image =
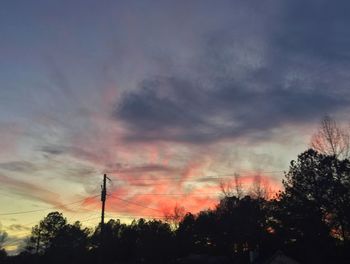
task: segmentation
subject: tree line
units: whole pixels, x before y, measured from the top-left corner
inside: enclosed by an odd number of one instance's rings
[[[323,121],[320,132],[313,138],[312,147],[299,155],[296,160],[292,161],[282,183],[284,188],[275,198],[269,199],[259,191],[254,194],[244,194],[236,183],[236,191],[227,191],[214,209],[204,210],[196,214],[189,213],[183,214],[176,209],[173,217],[167,217],[169,221],[137,219],[130,224],[123,223],[119,220],[109,220],[105,225],[102,237],[100,224],[93,229],[83,228],[80,222],[69,224],[61,212],[51,212],[37,225],[33,229],[20,255],[9,257],[1,250],[0,262],[17,264],[28,263],[198,263],[190,260],[187,256],[196,255],[221,257],[223,263],[250,263],[252,256],[256,263],[263,263],[279,249],[300,263],[350,263],[350,164],[345,133],[338,133],[332,130],[340,130],[334,121],[328,118]]]

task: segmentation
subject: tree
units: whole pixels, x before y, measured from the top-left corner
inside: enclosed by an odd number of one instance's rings
[[[40,221],[39,225],[34,226],[32,229],[31,235],[28,241],[27,250],[33,253],[43,254],[51,245],[54,239],[64,227],[67,223],[67,219],[63,217],[62,213],[56,212],[50,212],[44,219]]]
[[[174,249],[174,237],[170,225],[159,220],[153,220],[147,221],[140,219],[137,223],[135,227],[138,232],[138,240],[136,241],[137,253],[140,259],[145,259],[151,263],[167,263],[172,258]]]
[[[244,255],[250,250],[255,250],[265,243],[268,235],[267,216],[267,212],[266,208],[267,202],[263,197],[254,197],[246,196],[241,199],[237,197],[229,197],[222,199],[216,209],[218,230],[217,231],[218,237],[217,241],[226,252],[226,254],[233,253],[237,255]]]
[[[86,228],[82,229],[80,222],[76,222],[73,224],[68,224],[66,219],[60,212],[51,212],[37,225],[32,228],[32,233],[28,240],[26,250],[31,253],[35,253],[43,257],[45,261],[52,263],[60,263],[64,262],[75,263],[86,250],[87,250],[89,230]]]
[[[46,253],[48,255],[54,257],[56,262],[61,263],[65,261],[76,263],[78,259],[80,259],[84,254],[87,250],[88,242],[89,228],[82,228],[80,222],[78,221],[73,224],[67,224],[62,227],[51,240],[51,244]]]
[[[182,220],[185,215],[186,210],[183,206],[179,206],[176,204],[172,212],[168,212],[164,213],[164,215],[165,221],[169,223],[173,229],[177,229],[181,220]]]
[[[318,256],[321,263],[327,259],[327,256],[321,256],[326,252],[331,252],[336,238],[345,245],[349,238],[350,186],[350,162],[347,160],[338,160],[335,155],[329,156],[315,152],[315,150],[311,149],[299,155],[297,161],[292,161],[289,170],[286,174],[286,178],[283,182],[285,190],[280,194],[277,209],[275,213],[276,222],[275,229],[279,235],[285,237],[285,241],[291,245],[298,245],[299,254],[303,254],[307,261],[315,261],[315,257]],[[308,247],[308,251],[304,250]]]
[[[133,249],[136,245],[134,243],[130,243],[127,239],[123,240],[124,238],[123,236],[127,228],[127,224],[122,224],[119,219],[115,220],[111,219],[104,225],[104,247],[103,251],[105,260],[115,259],[120,260],[127,260],[130,255],[134,254]],[[96,249],[100,247],[101,243],[101,225],[99,224],[91,237],[91,243],[93,248]]]
[[[188,255],[192,252],[195,252],[195,244],[196,240],[195,229],[196,220],[195,216],[191,213],[187,213],[180,222],[178,228],[175,230],[176,234],[176,239],[178,251],[180,256],[184,256]]]
[[[219,186],[221,191],[223,195],[223,197],[230,197],[235,196],[239,198],[243,198],[244,194],[244,191],[242,185],[241,179],[239,174],[235,172],[234,177],[234,184],[230,181],[223,181],[225,180],[220,181],[220,185]]]
[[[207,210],[197,213],[196,219],[194,227],[194,231],[196,250],[199,253],[213,253],[216,251],[217,231],[217,220],[215,211],[211,210]]]
[[[252,186],[250,189],[249,195],[254,198],[258,199],[262,198],[261,199],[267,200],[269,197],[269,195],[270,191],[268,183],[262,181],[262,179],[261,175],[256,175],[254,178],[252,185]]]
[[[318,131],[312,136],[310,144],[313,149],[323,154],[336,156],[338,158],[349,158],[350,152],[350,133],[338,124],[335,120],[328,116],[325,116],[321,122],[321,125]]]

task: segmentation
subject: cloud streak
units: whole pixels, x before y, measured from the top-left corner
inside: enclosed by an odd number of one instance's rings
[[[70,209],[65,206],[59,202],[60,195],[56,193],[42,187],[37,184],[31,183],[21,180],[19,180],[0,174],[0,180],[2,184],[5,188],[10,188],[12,193],[16,194],[30,200],[43,202],[54,206],[61,210],[69,211]]]

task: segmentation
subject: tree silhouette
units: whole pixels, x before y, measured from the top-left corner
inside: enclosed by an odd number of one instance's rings
[[[134,223],[134,227],[138,232],[138,239],[136,245],[139,259],[145,259],[153,263],[164,263],[172,257],[173,245],[173,234],[171,230],[170,225],[161,221],[157,220],[146,221],[141,219]]]
[[[321,125],[318,131],[312,136],[310,144],[313,149],[323,154],[328,155],[333,155],[339,158],[350,158],[350,133],[338,124],[335,120],[328,116],[325,116],[321,122]]]
[[[314,261],[319,258],[320,263],[333,256],[327,255],[326,252],[331,252],[335,242],[334,240],[338,238],[336,234],[341,234],[341,240],[346,244],[349,237],[349,223],[350,187],[349,183],[350,171],[350,165],[348,160],[339,161],[335,156],[326,156],[311,149],[299,155],[297,161],[292,161],[289,170],[283,183],[285,191],[280,194],[280,199],[276,208],[275,216],[279,223],[276,227],[280,235],[284,236],[287,244],[296,245],[296,250],[300,250],[298,254],[310,261]],[[304,251],[306,247],[309,251]]]
[[[28,240],[26,248],[28,252],[37,254],[43,256],[43,259],[50,260],[51,263],[60,263],[64,262],[73,263],[87,250],[89,230],[86,228],[82,229],[80,222],[76,222],[72,225],[67,223],[67,219],[63,217],[62,213],[56,212],[51,212],[37,225],[33,227],[31,235]]]
[[[224,197],[230,197],[235,196],[239,198],[243,198],[244,194],[244,192],[242,184],[240,175],[238,173],[234,173],[234,183],[233,183],[229,180],[221,180],[219,184],[220,189],[223,196]]]
[[[105,225],[105,234],[104,238],[105,242],[105,248],[103,252],[105,263],[114,263],[114,260],[125,261],[138,261],[150,263],[161,263],[173,256],[174,247],[173,246],[174,237],[169,224],[158,220],[153,220],[147,221],[142,218],[136,221],[135,219],[130,225],[123,224],[118,220],[109,220]],[[93,247],[97,249],[100,245],[100,226],[98,226],[91,238]]]
[[[63,217],[62,213],[56,212],[50,212],[44,219],[40,221],[39,225],[34,226],[32,229],[31,235],[28,241],[28,244],[26,248],[30,252],[42,254],[51,247],[52,243],[61,230],[67,225],[67,220]]]
[[[262,198],[253,198],[249,196],[246,196],[241,199],[234,196],[232,197],[226,197],[225,199],[221,200],[217,208],[219,233],[218,240],[221,244],[222,247],[225,247],[226,254],[231,254],[238,256],[244,256],[250,251],[258,250],[266,241],[269,235],[268,231],[267,210],[268,202]]]
[[[249,196],[250,196],[257,199],[265,199],[265,200],[269,198],[269,193],[270,191],[268,183],[264,182],[263,181],[261,175],[255,175],[252,184],[252,186],[249,191]]]
[[[177,203],[171,212],[165,212],[164,215],[165,221],[168,222],[173,229],[177,229],[180,222],[183,218],[185,215],[186,210],[185,209],[183,206],[178,206]]]
[[[184,256],[188,255],[192,252],[195,252],[195,248],[197,237],[195,231],[196,220],[195,215],[191,214],[192,213],[187,213],[180,222],[178,228],[175,232],[176,232],[176,246],[178,250],[178,255],[180,256]]]

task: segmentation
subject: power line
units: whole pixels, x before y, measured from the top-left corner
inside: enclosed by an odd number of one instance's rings
[[[88,221],[100,218],[100,214],[99,216],[91,218],[87,218],[82,220],[77,220],[80,222],[88,222]]]
[[[285,170],[274,170],[272,171],[246,171],[245,173],[241,172],[237,172],[226,174],[219,174],[213,175],[215,174],[207,175],[201,175],[198,177],[207,178],[216,178],[233,177],[237,175],[238,173],[239,177],[241,174],[251,173],[260,174],[264,173],[265,174],[273,174],[278,173],[285,172]],[[181,175],[177,177],[154,177],[153,179],[151,178],[143,178],[139,177],[134,179],[135,180],[149,180],[168,179],[182,179]],[[113,172],[110,174],[116,174],[119,172]],[[129,173],[133,175],[136,173],[134,172]],[[115,179],[118,180],[125,180],[123,179]]]
[[[124,219],[122,218],[126,219],[147,218],[156,218],[163,219],[167,218],[165,216],[153,215],[133,215],[125,216],[127,215],[118,216],[114,216],[108,215],[107,217],[111,219],[120,219],[118,218]]]
[[[137,193],[134,195],[139,195],[156,196],[198,196],[215,195],[220,195],[220,193],[200,193],[196,194],[186,193]]]
[[[16,246],[21,244],[22,243],[29,237],[30,233],[26,233],[22,232],[21,233],[17,233],[16,236],[17,238],[9,241],[5,241],[3,244],[3,246]],[[87,218],[79,221],[80,222],[87,222],[96,219],[100,218],[100,216],[96,216],[98,217]],[[23,237],[17,237],[19,234],[19,236],[23,234],[27,234]]]
[[[223,193],[218,192],[210,193],[206,193],[202,192],[202,193],[167,193],[137,193],[133,194],[134,196],[139,195],[159,196],[200,196],[217,195],[215,196],[223,195]],[[265,191],[263,192],[270,193],[278,193],[275,191]]]
[[[33,225],[37,224],[41,224],[40,223],[41,220],[36,220],[38,221],[33,221],[28,223],[22,224],[21,225],[21,226],[29,228],[29,230],[23,232],[17,233],[15,233],[16,236],[20,236],[24,234],[28,234],[28,232],[32,232],[30,230],[33,226]],[[81,222],[85,220],[77,220],[75,221],[79,221]],[[85,210],[92,211],[94,210],[89,210],[85,208]],[[75,212],[77,213],[74,213],[75,216],[78,212]],[[94,215],[95,214],[92,214],[88,216]],[[30,227],[30,228],[28,227],[29,225]],[[73,221],[72,219],[70,220]],[[73,217],[69,217],[71,218]]]
[[[134,181],[142,181],[142,183],[137,183],[134,185],[143,186],[163,185],[163,183],[154,183],[154,181],[163,180],[182,180],[182,178],[180,177],[158,177],[154,178],[144,178],[122,179],[115,179],[115,181],[119,181],[124,182],[129,180]],[[236,175],[232,174],[229,174],[206,175],[199,176],[202,178],[192,179],[183,179],[185,184],[186,183],[191,182],[195,182],[197,183],[207,181],[218,180],[227,177],[232,177]],[[86,198],[83,199],[72,203],[71,203],[59,205],[52,207],[43,208],[39,209],[24,211],[20,211],[5,213],[0,213],[0,216],[23,214],[38,212],[53,209],[55,209],[61,206],[66,206],[84,201]],[[258,171],[258,173],[276,173],[285,172],[281,170],[277,170],[275,171]],[[163,194],[166,195],[183,195],[181,194]],[[149,183],[148,183],[144,181],[153,181]],[[164,195],[162,194],[152,194],[155,195]],[[132,182],[128,182],[128,184],[132,184]],[[151,194],[144,194],[147,195],[153,195]],[[95,197],[99,196],[100,195],[96,195]]]
[[[238,175],[249,173],[263,173],[270,174],[283,172],[286,170],[271,170],[267,171],[261,170],[243,170],[239,171],[235,171],[231,173],[221,173],[213,175],[201,175],[204,176],[234,176],[235,174]],[[127,172],[120,171],[116,171],[108,172],[107,170],[108,173],[113,175],[114,174],[126,174]],[[131,170],[130,174],[142,173],[142,171],[136,172],[132,172]]]
[[[53,209],[55,209],[61,206],[66,206],[78,203],[83,201],[87,198],[84,198],[84,199],[70,203],[58,205],[57,206],[44,208],[34,210],[24,211],[20,211],[5,213],[1,213],[0,215],[3,216],[12,215],[23,214],[37,212]],[[98,196],[100,195],[96,195],[94,196],[88,198],[93,198]]]
[[[131,186],[142,187],[143,187],[162,186],[168,184],[175,184],[177,183],[171,182],[172,183],[166,182],[128,182],[124,181],[123,184]],[[179,184],[185,184],[189,183],[194,184],[192,183],[199,184],[208,184],[212,185],[214,184],[218,184],[218,182],[217,181],[209,180],[204,181],[202,180],[186,180],[182,182],[179,182]],[[247,186],[252,185],[249,183],[243,183],[242,186]]]
[[[159,181],[174,180],[183,180],[182,184],[183,183],[187,183],[192,182],[196,183],[217,181],[222,179],[235,177],[235,175],[233,174],[220,174],[216,175],[203,175],[197,178],[195,178],[191,177],[190,179],[179,177],[152,177],[144,178],[146,177],[140,178],[142,177],[134,178],[118,178],[113,180],[115,181],[125,183],[125,182],[130,185],[148,186],[149,185],[160,185],[164,184],[163,182],[159,183]],[[264,172],[258,172],[261,173],[266,173],[264,174],[271,173],[280,173],[285,171],[266,171]]]
[[[124,202],[127,203],[142,207],[148,209],[156,211],[162,212],[161,210],[150,207],[145,206],[141,204],[137,203],[127,200],[117,197],[113,195],[110,195],[114,198]]]

